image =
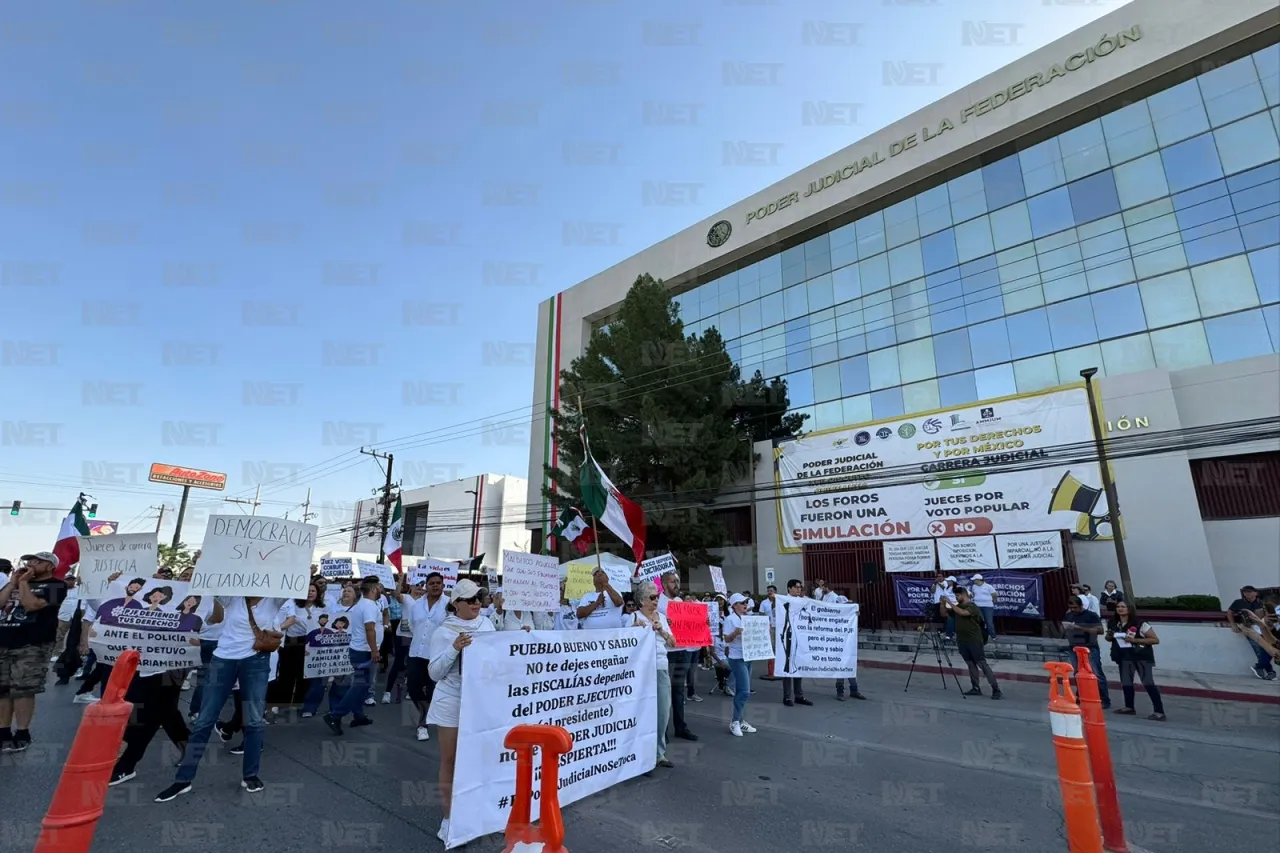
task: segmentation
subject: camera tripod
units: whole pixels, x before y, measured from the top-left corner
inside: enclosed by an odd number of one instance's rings
[[[909,690],[910,683],[921,650],[925,643],[926,637],[935,657],[944,689],[949,689],[946,683],[947,668],[952,670],[952,676],[955,681],[957,689],[964,698],[964,691],[956,674],[949,654],[936,624],[921,626],[917,629],[919,633],[915,650],[904,689],[904,693]],[[946,667],[942,664],[945,657]]]

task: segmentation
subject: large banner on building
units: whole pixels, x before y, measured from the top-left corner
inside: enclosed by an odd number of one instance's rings
[[[997,615],[1041,620],[1045,619],[1043,579],[1040,574],[1016,571],[987,571],[981,573],[985,583],[993,587],[996,594],[995,611]],[[893,577],[897,615],[909,618],[925,618],[932,602],[933,582],[932,578],[904,577]],[[959,585],[967,589],[971,586],[970,575],[957,575]]]
[[[1106,514],[1098,465],[1078,461],[1093,450],[1088,400],[1083,388],[1076,388],[986,402],[929,415],[814,434],[775,448],[780,548],[786,553],[798,553],[805,543],[963,536],[1058,529],[1085,530]]]
[[[573,751],[560,758],[559,795],[562,807],[653,769],[657,758],[657,678],[655,633],[649,629],[624,629],[560,632],[496,632],[477,635],[462,656],[463,679],[452,814],[446,848],[453,849],[473,839],[504,829],[515,793],[515,754],[503,749],[507,731],[519,724],[545,724],[563,727],[573,736]]]

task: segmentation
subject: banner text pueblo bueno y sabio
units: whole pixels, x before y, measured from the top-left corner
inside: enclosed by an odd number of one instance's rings
[[[954,536],[1076,528],[1084,516],[1105,514],[1098,464],[1078,461],[1089,452],[1093,438],[1085,389],[1073,388],[986,402],[924,416],[842,429],[783,443],[775,450],[780,522],[779,545],[784,552],[797,553],[805,543]]]

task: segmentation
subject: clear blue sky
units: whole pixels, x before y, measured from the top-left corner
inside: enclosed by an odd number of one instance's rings
[[[151,504],[175,507],[179,490],[145,482],[151,461],[229,473],[228,495],[249,496],[265,480],[263,514],[281,514],[305,500],[307,486],[329,530],[383,478],[373,460],[353,456],[313,467],[354,448],[332,444],[340,438],[392,448],[409,487],[491,471],[526,476],[537,303],[1122,4],[1116,0],[866,0],[530,1],[492,0],[228,0],[198,4],[137,0],[53,0],[5,7],[0,17],[0,330],[4,438],[0,454],[0,556],[51,546],[62,511],[8,515],[8,503],[65,508],[82,488],[97,496],[100,517],[150,530]],[[695,126],[651,126],[643,122],[645,102],[701,104]],[[813,126],[802,122],[804,102],[857,103],[856,124]],[[936,86],[885,86],[884,62],[936,64]],[[665,206],[644,203],[644,182],[696,182],[695,204]],[[725,62],[773,63],[776,86],[725,86]],[[776,165],[724,165],[724,143],[742,141],[775,145]],[[207,512],[229,507],[214,492],[196,492],[183,539],[198,544]],[[608,223],[606,245],[565,245],[565,222]],[[517,431],[483,432],[483,423],[521,417]],[[405,302],[422,303],[414,311],[437,325],[405,325]],[[494,283],[497,268],[514,277],[536,268],[533,282]],[[415,384],[419,405],[405,405],[404,382]]]

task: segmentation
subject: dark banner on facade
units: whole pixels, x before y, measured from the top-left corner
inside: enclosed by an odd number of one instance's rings
[[[1013,571],[990,571],[981,573],[986,584],[994,588],[997,598],[995,607],[997,615],[1041,620],[1045,619],[1042,575]],[[925,618],[932,602],[933,588],[933,578],[894,577],[894,585],[897,614],[902,617],[913,618]],[[970,584],[968,575],[956,575],[959,585],[968,588]]]

